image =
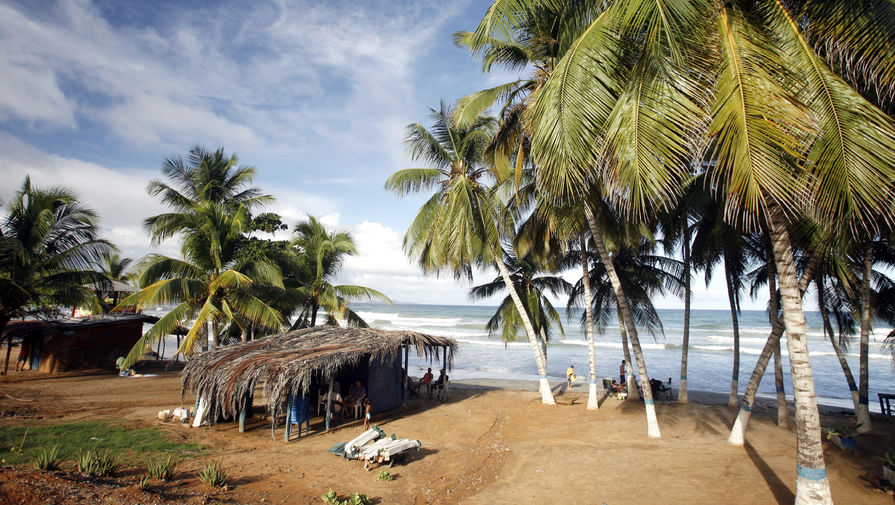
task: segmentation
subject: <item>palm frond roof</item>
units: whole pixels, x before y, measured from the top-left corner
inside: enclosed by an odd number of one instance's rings
[[[390,362],[397,358],[404,347],[415,349],[420,358],[438,357],[443,350],[447,350],[447,368],[452,367],[453,355],[458,347],[455,340],[406,330],[382,330],[370,328],[347,328],[332,326],[319,326],[274,335],[205,352],[189,361],[182,371],[182,394],[189,390],[209,402],[210,419],[215,420],[220,416],[235,418],[245,407],[257,384],[261,381],[274,428],[280,407],[289,395],[300,392],[308,394],[315,378],[321,384],[345,367],[353,366],[365,357]]]

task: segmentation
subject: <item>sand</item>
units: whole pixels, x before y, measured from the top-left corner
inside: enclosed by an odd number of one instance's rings
[[[362,431],[359,423],[349,423],[324,434],[319,418],[313,421],[311,436],[284,444],[280,428],[272,441],[269,423],[259,408],[248,432],[240,435],[234,422],[198,430],[154,420],[157,411],[180,406],[180,380],[177,372],[161,372],[156,377],[122,378],[107,372],[55,375],[27,372],[0,378],[0,427],[16,424],[38,424],[100,418],[161,426],[179,437],[210,445],[214,455],[182,463],[179,486],[211,495],[211,499],[233,503],[320,503],[319,496],[331,488],[344,497],[357,490],[384,504],[506,504],[525,503],[640,504],[663,503],[712,504],[793,503],[796,445],[794,430],[777,427],[775,410],[766,403],[755,408],[745,449],[724,443],[737,410],[720,404],[726,396],[690,392],[696,402],[686,405],[656,402],[662,439],[648,440],[642,403],[605,398],[598,411],[586,411],[586,386],[580,384],[558,396],[559,406],[540,405],[538,394],[526,384],[497,381],[474,381],[468,384],[453,383],[449,402],[415,399],[408,407],[377,416],[373,421],[389,433],[422,441],[422,449],[391,468],[395,481],[377,481],[377,470],[366,472],[360,462],[343,460],[325,452],[335,443],[351,439]],[[825,441],[824,446],[834,500],[839,504],[873,504],[894,502],[880,486],[881,464],[875,459],[894,436],[892,424],[875,415],[873,435],[859,439],[860,454],[844,453]],[[208,459],[219,459],[234,477],[235,489],[212,493],[190,475]],[[850,423],[848,418],[828,409],[822,423],[826,426]]]

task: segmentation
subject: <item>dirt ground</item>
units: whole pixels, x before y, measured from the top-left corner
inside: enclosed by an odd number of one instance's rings
[[[211,455],[182,463],[176,481],[143,492],[134,485],[139,468],[116,483],[86,481],[66,472],[50,473],[0,467],[0,502],[17,504],[58,503],[322,503],[320,495],[333,488],[342,498],[357,490],[381,504],[539,504],[572,503],[619,505],[663,503],[714,504],[793,503],[795,487],[796,445],[794,431],[777,427],[770,406],[755,408],[745,449],[726,445],[725,440],[737,410],[723,405],[656,403],[662,439],[648,440],[642,402],[605,399],[597,412],[586,410],[586,385],[559,396],[560,406],[540,405],[536,391],[489,390],[456,384],[447,403],[419,398],[406,407],[373,418],[387,433],[422,441],[422,448],[391,468],[395,481],[377,481],[377,469],[365,471],[361,462],[344,460],[327,453],[327,449],[362,432],[359,423],[348,423],[326,433],[321,432],[321,418],[312,421],[312,435],[285,444],[281,427],[272,440],[269,422],[259,407],[247,433],[239,434],[235,422],[197,429],[155,420],[157,411],[180,406],[180,379],[177,372],[162,372],[156,377],[122,378],[107,372],[54,375],[26,372],[0,378],[0,430],[5,426],[65,422],[88,419],[120,419],[161,426],[178,437],[209,445]],[[893,424],[874,416],[874,435],[858,439],[859,454],[844,453],[825,441],[824,446],[834,500],[838,504],[880,504],[894,501],[881,486],[881,463],[875,460],[893,438]],[[233,489],[215,492],[192,475],[209,459],[219,459],[233,477]],[[824,417],[824,425],[850,424],[848,419],[832,413]]]

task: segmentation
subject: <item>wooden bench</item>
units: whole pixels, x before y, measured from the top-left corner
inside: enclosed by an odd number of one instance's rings
[[[882,393],[878,393],[879,400],[880,404],[881,412],[884,416],[888,418],[892,416],[892,407],[890,403],[891,400],[895,399],[895,394]]]

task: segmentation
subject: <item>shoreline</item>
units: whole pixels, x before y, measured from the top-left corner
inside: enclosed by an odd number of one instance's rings
[[[450,381],[450,388],[454,389],[486,391],[490,390],[528,392],[537,392],[539,385],[538,381],[517,379],[461,379]],[[729,394],[702,390],[687,389],[689,403],[713,406],[727,406]],[[854,409],[822,402],[822,398],[818,398],[818,410],[821,415],[854,415]],[[565,391],[565,381],[551,382],[551,387],[555,395],[568,393],[588,395],[587,383],[580,381],[572,385],[571,391]],[[777,410],[777,398],[756,394],[753,410]],[[792,399],[788,397],[787,404],[792,415],[793,407]],[[677,404],[676,400],[660,402],[670,404]],[[678,389],[674,390],[675,399]],[[598,387],[598,392],[602,390]]]

